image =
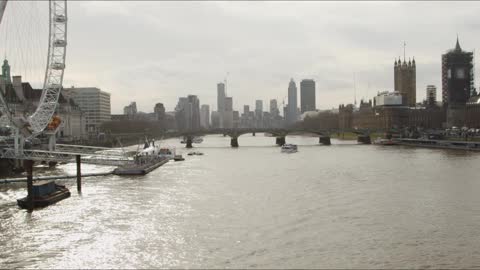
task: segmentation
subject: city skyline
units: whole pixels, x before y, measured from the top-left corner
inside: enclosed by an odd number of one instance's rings
[[[371,99],[378,91],[394,90],[392,66],[395,59],[402,58],[405,41],[407,58],[414,56],[417,64],[417,102],[426,98],[423,90],[428,85],[441,86],[441,55],[455,46],[457,33],[464,50],[472,52],[480,41],[474,31],[480,3],[461,2],[462,9],[455,9],[460,4],[449,2],[377,2],[373,3],[277,2],[160,2],[71,2],[68,64],[65,77],[65,86],[96,86],[112,94],[112,113],[117,114],[132,100],[136,100],[139,111],[149,111],[158,102],[164,103],[167,111],[172,111],[179,96],[196,95],[213,110],[217,110],[215,84],[228,79],[227,95],[234,97],[233,106],[237,111],[245,104],[253,106],[256,99],[268,100],[274,98],[281,104],[287,95],[286,86],[291,77],[298,82],[305,78],[312,78],[317,82],[316,103],[318,109],[329,109],[343,103],[353,102],[353,74],[356,74],[357,101],[363,97]],[[431,14],[427,22],[423,17],[426,13]],[[91,69],[92,60],[97,64]],[[191,6],[187,13],[182,12]]]
[[[480,43],[480,36],[476,34],[480,2],[272,1],[136,1],[0,0],[0,51],[3,55],[0,80],[0,205],[3,250],[0,263],[4,268],[75,269],[414,269],[471,269],[479,266],[479,223],[480,103],[480,81],[476,84],[475,49]]]

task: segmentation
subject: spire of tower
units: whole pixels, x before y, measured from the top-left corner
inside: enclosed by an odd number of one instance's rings
[[[455,51],[461,51],[462,50],[460,46],[459,41],[458,35],[457,33],[457,38],[456,42]]]
[[[405,52],[406,47],[406,43],[404,40],[404,63],[406,61]]]

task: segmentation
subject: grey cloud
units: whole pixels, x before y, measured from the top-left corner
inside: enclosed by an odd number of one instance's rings
[[[393,60],[403,53],[403,40],[407,41],[407,57],[415,56],[417,63],[417,98],[422,99],[424,85],[432,83],[439,87],[440,75],[440,55],[454,45],[456,32],[460,34],[462,47],[473,50],[480,40],[475,27],[480,8],[480,2],[340,2],[161,2],[72,2],[70,4],[70,17],[67,83],[99,86],[112,93],[113,112],[118,114],[129,101],[137,100],[141,110],[151,111],[155,102],[164,102],[169,111],[176,105],[177,97],[190,93],[199,95],[201,102],[215,106],[216,83],[224,79],[228,71],[228,94],[234,97],[234,105],[237,109],[244,104],[253,105],[255,99],[283,98],[287,94],[288,80],[293,77],[298,83],[302,78],[314,78],[317,82],[319,108],[329,108],[353,100],[353,72],[357,74],[357,93],[365,95],[368,81],[370,85],[369,96],[380,90],[393,89]]]

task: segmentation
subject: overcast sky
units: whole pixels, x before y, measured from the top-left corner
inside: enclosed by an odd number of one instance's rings
[[[379,91],[393,90],[393,61],[403,54],[403,42],[406,41],[406,58],[415,57],[417,65],[417,101],[424,99],[426,84],[437,85],[437,97],[441,99],[441,54],[455,46],[457,32],[463,49],[473,51],[480,42],[480,2],[207,2],[69,1],[69,22],[67,66],[64,86],[96,86],[112,94],[112,113],[122,113],[123,107],[131,101],[136,101],[140,111],[151,112],[155,103],[163,102],[168,110],[173,110],[179,97],[191,94],[198,95],[202,104],[209,104],[216,110],[216,84],[227,77],[227,94],[233,97],[235,110],[246,104],[253,106],[256,99],[264,99],[264,108],[268,108],[268,100],[274,98],[286,103],[287,89],[290,78],[294,78],[298,87],[301,79],[312,78],[316,81],[317,109],[329,109],[343,103],[353,102],[353,73],[356,78],[357,98],[371,97]]]

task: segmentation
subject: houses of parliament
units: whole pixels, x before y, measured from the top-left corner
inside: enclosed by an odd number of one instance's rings
[[[373,100],[361,101],[358,107],[353,104],[340,104],[338,112],[326,111],[319,113],[317,123],[323,128],[330,128],[349,129],[353,128],[384,129],[416,128],[435,129],[440,129],[456,127],[480,128],[480,98],[474,85],[474,75],[473,52],[463,51],[457,37],[456,46],[441,56],[441,73],[442,83],[441,87],[442,102],[436,102],[436,87],[432,85],[427,86],[427,99],[421,103],[416,101],[416,64],[415,59],[395,59],[393,66],[394,72],[394,93],[380,92]]]

